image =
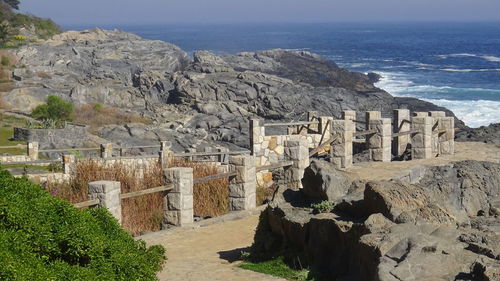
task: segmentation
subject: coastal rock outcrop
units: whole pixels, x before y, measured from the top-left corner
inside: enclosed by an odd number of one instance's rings
[[[500,263],[500,222],[497,211],[500,183],[500,164],[487,162],[464,161],[445,166],[429,167],[419,182],[410,183],[397,180],[369,182],[365,185],[363,198],[348,204],[338,203],[332,213],[314,214],[312,210],[292,202],[273,203],[262,213],[252,250],[264,257],[279,253],[300,255],[302,262],[329,280],[362,280],[385,281],[408,280],[498,280]],[[483,201],[471,202],[472,197]],[[349,192],[343,199],[350,200]],[[292,254],[285,249],[295,249]]]
[[[317,111],[322,114],[339,118],[342,110],[351,109],[360,112],[379,109],[386,116],[391,116],[393,108],[408,108],[414,111],[428,111],[443,110],[453,117],[451,112],[427,102],[416,99],[394,97],[373,85],[373,76],[349,71],[318,55],[303,51],[271,50],[231,55],[218,55],[205,51],[194,52],[192,59],[177,46],[160,41],[146,40],[132,34],[116,30],[93,29],[79,32],[69,31],[58,35],[47,41],[25,46],[16,51],[20,66],[13,71],[16,89],[2,94],[3,101],[14,110],[28,112],[41,103],[50,95],[56,95],[80,105],[97,103],[125,110],[152,120],[152,124],[169,124],[177,134],[187,135],[187,140],[194,136],[193,131],[203,130],[207,136],[205,141],[220,145],[232,144],[242,147],[248,147],[248,117],[258,117],[275,120],[300,120],[307,111]],[[113,142],[119,141],[109,128],[101,131],[100,136]],[[184,148],[191,147],[196,143],[183,143]],[[145,137],[142,143],[147,144],[150,138]]]

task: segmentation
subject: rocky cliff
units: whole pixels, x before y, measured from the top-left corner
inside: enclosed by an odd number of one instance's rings
[[[352,109],[362,112],[369,110],[380,110],[389,117],[393,108],[408,108],[415,111],[444,110],[450,115],[454,114],[430,103],[415,99],[394,97],[373,85],[373,79],[364,74],[350,72],[339,67],[333,62],[308,52],[274,50],[219,56],[206,51],[196,52],[192,59],[178,47],[164,42],[147,40],[125,32],[95,29],[79,32],[71,31],[60,34],[42,43],[28,45],[16,51],[20,66],[12,72],[17,88],[3,95],[3,100],[16,110],[28,112],[46,99],[47,95],[58,95],[77,104],[99,103],[135,113],[154,121],[152,126],[133,124],[134,130],[121,126],[110,126],[100,129],[100,136],[122,145],[147,144],[169,136],[177,150],[212,142],[216,142],[247,147],[247,117],[258,116],[265,119],[300,120],[307,111],[316,110],[322,114],[340,117],[341,110]]]
[[[303,195],[285,196],[292,199],[280,204],[274,203],[263,212],[253,247],[254,255],[262,257],[271,257],[275,255],[302,256],[301,262],[324,276],[326,280],[362,280],[385,281],[410,280],[500,280],[499,204],[500,186],[500,164],[486,162],[464,161],[448,165],[427,168],[419,182],[411,183],[394,180],[353,184],[342,171],[332,175],[327,163],[313,163],[313,167],[302,182],[317,182],[304,186]],[[323,200],[327,194],[329,200],[336,203],[333,212],[314,214],[309,204],[318,200]],[[316,180],[319,178],[328,179],[330,174],[331,183]]]

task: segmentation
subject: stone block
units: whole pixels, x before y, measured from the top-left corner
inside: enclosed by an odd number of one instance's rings
[[[181,210],[186,210],[193,209],[193,195],[182,195],[181,199],[182,204],[181,206]]]
[[[446,116],[444,111],[430,111],[429,114],[429,116],[434,117],[444,117]]]
[[[433,157],[432,150],[432,148],[428,147],[430,148],[413,148],[412,151],[412,159],[429,159]]]
[[[188,225],[193,223],[194,221],[194,214],[193,209],[185,209],[187,210],[183,210],[179,211],[179,225],[182,226]]]
[[[121,201],[120,197],[121,191],[121,186],[120,182],[110,181],[95,181],[88,184],[89,190],[88,196],[89,200],[98,199],[100,200],[99,206],[108,209],[110,212],[119,222],[121,224],[122,217],[121,212]]]
[[[181,210],[182,208],[182,202],[181,204],[182,198],[181,193],[175,192],[169,192],[166,196],[168,210]]]
[[[350,110],[344,110],[342,113],[342,119],[347,120],[356,120],[356,111]]]
[[[242,198],[236,198],[230,197],[230,209],[233,211],[248,210],[256,208],[256,195],[254,192],[253,194],[249,194],[248,197]]]
[[[163,221],[163,228],[167,228],[164,226],[168,225],[172,225],[179,226],[180,224],[180,211],[174,210],[166,210],[168,211],[164,211],[163,216],[164,216]]]

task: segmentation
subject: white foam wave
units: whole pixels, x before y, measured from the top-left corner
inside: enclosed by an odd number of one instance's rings
[[[447,68],[443,68],[445,69],[441,69],[441,71],[452,72],[489,72],[500,71],[500,69],[461,69]]]
[[[481,100],[473,101],[455,101],[443,99],[422,99],[424,100],[446,108],[454,112],[457,117],[465,122],[465,124],[471,127],[479,127],[484,125],[488,125],[492,123],[496,123],[500,122],[500,102],[494,101]]]
[[[443,59],[445,59],[451,57],[472,57],[479,58],[492,62],[500,62],[500,57],[498,57],[490,55],[482,55],[466,53],[456,53],[458,54],[439,55],[436,56]]]
[[[465,124],[471,127],[477,127],[500,122],[500,101],[478,100],[458,100],[436,99],[430,98],[433,94],[443,92],[448,92],[454,88],[447,86],[417,85],[409,79],[407,75],[403,73],[391,72],[377,72],[382,76],[381,80],[375,84],[376,86],[387,91],[395,96],[416,97],[421,99],[449,109],[454,112],[457,117],[465,122]],[[500,90],[485,89],[479,88],[465,88],[460,90],[473,92],[481,92],[495,94],[500,94]],[[427,98],[422,98],[423,92]]]

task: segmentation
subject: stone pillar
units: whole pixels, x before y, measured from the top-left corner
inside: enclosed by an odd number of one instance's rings
[[[442,129],[441,122],[441,118],[446,116],[444,111],[429,111],[429,116],[433,118],[433,123],[432,128],[433,132],[432,139],[432,152],[434,157],[437,157],[440,153],[440,145],[439,134],[435,132],[440,130],[441,127]]]
[[[429,116],[429,113],[427,112],[415,112],[413,113],[414,117],[425,117]]]
[[[73,174],[75,169],[76,162],[76,158],[75,155],[67,154],[63,156],[63,164],[64,174]]]
[[[353,160],[353,135],[355,131],[355,126],[353,121],[349,120],[332,120],[332,134],[339,136],[336,141],[332,144],[331,153],[331,162],[335,164],[339,168],[348,168],[352,166]]]
[[[392,158],[391,150],[392,146],[392,137],[391,118],[381,118],[379,119],[371,119],[368,125],[369,130],[375,130],[376,134],[366,135],[370,156],[371,161],[391,162]]]
[[[350,110],[344,110],[342,113],[342,119],[345,120],[352,120],[352,121],[356,120],[356,111]]]
[[[221,163],[222,164],[226,164],[230,161],[229,160],[228,154],[219,154],[217,158],[217,162]],[[219,147],[218,152],[227,152],[230,151],[226,148],[220,148]]]
[[[366,114],[365,118],[366,124],[367,129],[368,127],[369,122],[370,124],[370,120],[375,119],[380,119],[382,118],[381,113],[380,111],[367,111]]]
[[[167,225],[184,226],[193,223],[193,215],[194,217],[193,208],[193,168],[169,168],[164,170],[165,182],[168,184],[173,184],[173,190],[167,193],[163,200],[163,204],[164,216],[162,224],[163,228],[167,228]]]
[[[159,157],[161,168],[164,169],[168,168],[171,162],[174,157],[174,153],[170,150],[171,146],[171,142],[165,141],[161,141],[160,144],[160,148]]]
[[[307,120],[311,122],[318,121],[319,115],[317,111],[310,111],[308,112],[307,113]],[[308,133],[317,133],[319,132],[319,128],[318,124],[312,124],[308,126]]]
[[[101,144],[100,146],[100,150],[101,158],[110,158],[112,157],[113,149],[113,144],[111,143],[107,143],[105,144]]]
[[[440,149],[439,154],[442,155],[453,155],[455,152],[455,143],[454,145],[455,131],[454,126],[455,118],[453,117],[440,117],[440,130],[444,130],[446,132],[439,134],[439,144],[440,142],[439,149]]]
[[[370,119],[371,120],[376,119],[380,119],[382,118],[381,113],[380,111],[367,111],[365,115],[365,129],[368,130],[369,128]],[[365,142],[367,148],[369,145],[368,140],[368,136],[365,136]]]
[[[250,147],[251,149],[252,155],[258,157],[263,153],[262,146],[262,142],[264,141],[265,131],[264,123],[262,119],[250,119],[249,122]]]
[[[285,154],[289,160],[293,162],[292,166],[285,168],[285,181],[293,188],[298,190],[302,188],[302,181],[304,174],[305,169],[310,165],[309,151],[306,139],[301,138],[296,140],[288,140],[284,142],[285,150]]]
[[[433,118],[429,117],[420,117],[412,117],[412,130],[420,130],[420,132],[412,135],[412,159],[427,159],[432,158],[432,134]]]
[[[29,142],[27,145],[27,156],[33,161],[39,160],[38,159],[39,147],[39,143],[37,142]]]
[[[122,218],[121,201],[120,197],[121,191],[121,186],[120,182],[112,181],[97,181],[89,183],[89,192],[88,196],[89,200],[100,199],[99,207],[107,208],[109,211],[118,221],[121,225]]]
[[[232,165],[237,174],[229,179],[230,201],[230,210],[233,211],[248,210],[256,208],[256,176],[255,157],[248,155],[236,155],[234,156],[230,156],[229,161],[230,165]]]
[[[407,109],[395,109],[393,112],[393,133],[405,132],[410,131],[411,127],[410,115],[410,111]],[[396,156],[401,156],[405,152],[407,148],[410,143],[411,137],[410,135],[405,135],[401,136],[393,138],[392,149]]]
[[[332,126],[331,126],[333,119],[333,117],[328,117],[322,116],[324,117],[319,117],[319,130],[320,134],[324,135],[324,137],[323,141],[327,141],[331,134],[331,130]]]

